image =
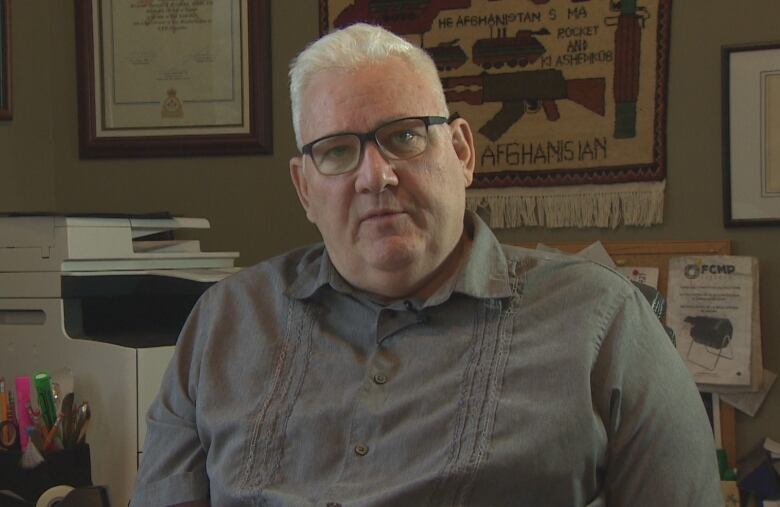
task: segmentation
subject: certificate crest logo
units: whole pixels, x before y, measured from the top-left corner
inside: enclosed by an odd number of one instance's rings
[[[701,261],[699,260],[695,263],[686,265],[684,269],[684,276],[688,279],[697,279],[701,271]]]
[[[183,117],[183,105],[180,99],[176,95],[177,91],[172,88],[167,91],[167,97],[162,102],[161,113],[161,117],[166,118],[179,118]]]

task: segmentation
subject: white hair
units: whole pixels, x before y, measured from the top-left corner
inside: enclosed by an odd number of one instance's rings
[[[429,82],[431,90],[435,95],[443,116],[449,115],[445,97],[435,64],[427,52],[383,28],[363,23],[358,23],[331,33],[313,42],[291,62],[289,74],[293,125],[297,145],[299,150],[303,143],[301,136],[301,96],[315,74],[325,71],[337,71],[350,72],[369,64],[379,63],[394,57],[400,58]]]

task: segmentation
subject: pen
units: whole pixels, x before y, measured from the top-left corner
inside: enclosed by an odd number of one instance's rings
[[[57,418],[54,425],[49,429],[45,437],[43,445],[43,450],[48,450],[56,434],[58,429],[58,425],[61,419],[62,415],[61,413]]]
[[[0,377],[0,421],[8,420],[8,400],[5,387],[5,379],[2,377]]]
[[[16,412],[15,405],[16,407],[14,391],[10,390],[6,390],[8,401],[7,408],[8,414],[8,418],[13,424],[18,424],[16,416]]]
[[[9,401],[5,386],[5,379],[0,376],[0,424],[7,422],[11,422],[10,420],[9,405],[8,407]],[[10,438],[10,425],[3,425],[1,432],[0,438],[4,441]]]

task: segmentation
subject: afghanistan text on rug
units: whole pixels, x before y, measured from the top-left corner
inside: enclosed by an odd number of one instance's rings
[[[450,109],[468,120],[475,132],[478,170],[467,198],[468,207],[478,211],[494,227],[540,226],[553,227],[615,227],[621,224],[645,226],[662,222],[665,179],[665,103],[671,0],[320,0],[320,25],[322,33],[360,21],[381,25],[428,50],[438,67]]]

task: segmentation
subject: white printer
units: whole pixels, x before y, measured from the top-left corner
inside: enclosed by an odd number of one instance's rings
[[[13,386],[13,377],[69,368],[73,374],[76,401],[89,401],[92,417],[86,437],[91,449],[93,483],[107,486],[112,506],[127,506],[145,436],[145,413],[156,394],[182,324],[199,296],[213,283],[239,270],[233,266],[238,252],[201,252],[198,240],[172,240],[172,231],[179,229],[208,229],[210,223],[204,219],[167,217],[153,218],[124,215],[98,216],[4,215],[0,217],[0,372]]]

